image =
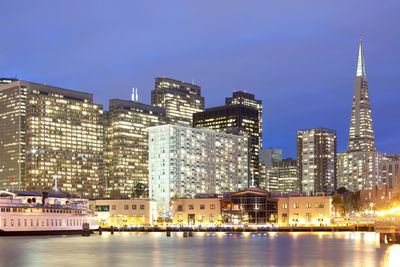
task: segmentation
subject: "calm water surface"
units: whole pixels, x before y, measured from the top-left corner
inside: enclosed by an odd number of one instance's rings
[[[284,233],[250,234],[199,233],[187,238],[183,238],[181,233],[176,233],[168,237],[163,233],[118,233],[114,235],[104,232],[102,236],[94,235],[89,237],[73,236],[43,237],[0,237],[0,266],[7,266],[174,266],[321,266],[325,267],[332,266],[391,266],[400,267],[400,245],[380,245],[374,233]]]

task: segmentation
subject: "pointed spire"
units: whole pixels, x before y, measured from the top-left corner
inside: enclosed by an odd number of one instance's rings
[[[358,57],[357,68],[357,72],[356,76],[358,77],[362,77],[366,78],[365,64],[363,50],[362,41],[360,38],[359,45]]]

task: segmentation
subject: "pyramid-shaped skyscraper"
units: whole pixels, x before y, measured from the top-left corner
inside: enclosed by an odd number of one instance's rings
[[[357,68],[354,91],[352,110],[349,135],[348,150],[349,152],[364,151],[375,151],[375,141],[372,121],[371,110],[368,88],[368,83],[366,75],[362,42],[360,39],[359,46]]]
[[[382,182],[379,166],[382,160],[382,154],[376,151],[374,132],[373,128],[371,107],[369,95],[368,84],[365,65],[363,45],[360,39],[358,50],[357,68],[356,73],[353,100],[351,116],[348,146],[347,151],[341,152],[337,158],[337,188],[344,187],[351,191],[357,191],[363,189],[370,189],[375,185],[380,186]]]

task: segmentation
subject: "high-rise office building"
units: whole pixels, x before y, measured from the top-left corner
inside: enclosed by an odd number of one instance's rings
[[[259,154],[260,134],[258,118],[259,119],[258,109],[252,107],[240,104],[235,104],[209,108],[202,112],[196,113],[193,116],[193,127],[205,127],[223,132],[240,133],[247,133],[249,137],[249,186],[259,186]]]
[[[167,117],[170,119],[170,123],[172,124],[188,126],[192,126],[193,113],[204,111],[204,97],[201,96],[201,87],[198,85],[187,83],[185,82],[163,77],[164,78],[155,78],[155,88],[151,93],[151,104],[165,109]]]
[[[106,197],[140,197],[137,191],[140,191],[139,183],[148,188],[148,127],[169,123],[163,108],[152,106],[137,102],[114,99],[109,101],[109,112],[105,112],[104,140],[105,138],[104,157],[104,169]]]
[[[11,85],[10,79],[2,79],[2,83],[0,86],[0,165],[0,187],[5,188],[24,189],[25,173],[25,124],[26,104],[27,90],[26,86],[20,86],[20,84],[15,82]]]
[[[273,188],[267,191],[277,191],[287,193],[300,192],[299,187],[300,188],[298,172],[297,161],[290,158],[287,158],[280,161],[273,162],[272,167],[267,173],[267,181],[273,184]]]
[[[261,150],[262,146],[262,100],[259,100],[255,99],[255,95],[250,93],[248,93],[245,91],[234,91],[232,97],[229,97],[225,99],[226,106],[227,105],[232,105],[241,104],[247,106],[252,107],[258,110],[258,114],[259,120],[258,118],[259,128],[258,126],[259,132],[259,150]]]
[[[159,212],[164,214],[169,212],[169,207],[170,199],[174,197],[193,197],[199,193],[220,193],[236,191],[248,187],[247,180],[248,182],[248,143],[247,136],[228,134],[208,129],[193,128],[174,125],[163,125],[148,128],[149,134],[149,196],[157,200],[158,204]]]
[[[301,130],[297,131],[297,161],[301,190],[309,194],[322,193],[320,192],[331,193],[336,190],[336,160],[337,140],[336,131],[323,128],[313,128],[311,129]]]
[[[358,57],[351,117],[350,126],[348,147],[347,151],[341,152],[338,156],[338,187],[344,187],[351,191],[355,191],[363,189],[372,189],[373,185],[381,185],[381,173],[379,170],[380,163],[382,159],[382,154],[376,151],[375,144],[375,140],[372,121],[371,108],[368,89],[368,83],[366,75],[363,46],[360,39],[358,50]]]
[[[87,197],[98,197],[101,192],[100,183],[103,173],[103,112],[102,105],[93,104],[93,96],[89,94],[25,81],[16,81],[0,86],[0,132],[5,133],[0,136],[1,177],[3,186],[10,187],[7,183],[13,181],[13,186],[32,191],[40,192],[52,189],[57,184],[59,189],[67,193],[81,195]]]

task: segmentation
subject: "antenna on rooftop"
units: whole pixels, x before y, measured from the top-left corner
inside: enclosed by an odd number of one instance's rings
[[[136,102],[139,102],[138,93],[138,88],[136,88]]]

